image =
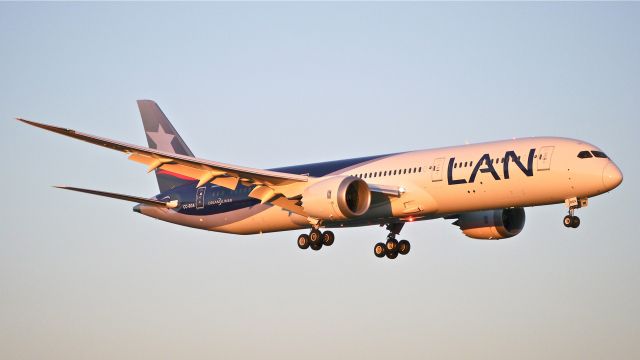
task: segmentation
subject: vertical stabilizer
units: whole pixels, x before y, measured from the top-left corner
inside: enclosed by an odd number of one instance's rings
[[[155,149],[166,152],[189,156],[194,156],[177,131],[169,121],[158,105],[153,100],[138,100],[137,102],[147,139],[149,148]],[[174,174],[161,169],[156,169],[156,175],[160,191],[164,192],[193,181],[178,174]]]

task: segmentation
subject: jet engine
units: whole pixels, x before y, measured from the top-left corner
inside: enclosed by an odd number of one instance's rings
[[[505,209],[500,209],[484,211],[480,211],[461,214],[453,224],[459,226],[463,233],[467,236],[471,238],[477,239],[494,240],[513,237],[521,232],[525,223],[525,212],[523,208],[507,208]]]
[[[356,217],[364,214],[369,208],[371,201],[371,193],[366,182],[357,177],[349,176],[334,176],[320,181],[307,187],[303,192],[301,202],[304,209],[307,214],[312,217],[323,220],[343,220]]]

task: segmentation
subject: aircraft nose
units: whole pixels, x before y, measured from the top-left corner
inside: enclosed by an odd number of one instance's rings
[[[609,162],[603,169],[603,182],[604,186],[607,190],[611,190],[617,187],[623,181],[623,176],[619,168],[613,163]]]

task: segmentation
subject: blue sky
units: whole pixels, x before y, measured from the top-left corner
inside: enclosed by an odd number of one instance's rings
[[[640,5],[632,3],[102,3],[0,3],[0,119],[4,204],[0,209],[0,357],[6,359],[165,358],[389,358],[594,358],[631,358],[639,356],[640,248],[636,231],[638,115],[640,111]],[[155,178],[124,155],[24,126],[11,119],[20,116],[143,145],[145,139],[135,99],[156,99],[196,156],[245,166],[269,167],[524,136],[549,135],[579,138],[602,147],[622,169],[626,181],[615,191],[590,200],[590,207],[578,211],[583,225],[573,232],[560,224],[566,210],[560,205],[528,209],[525,230],[515,238],[493,242],[469,240],[445,220],[407,224],[401,236],[412,241],[412,253],[393,262],[374,258],[372,248],[386,233],[378,227],[338,230],[335,245],[320,252],[300,251],[295,244],[297,232],[244,236],[211,233],[163,223],[131,212],[131,204],[53,189],[49,185],[66,184],[146,196],[157,192]]]

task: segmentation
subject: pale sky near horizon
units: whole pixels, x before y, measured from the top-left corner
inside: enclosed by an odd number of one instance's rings
[[[0,359],[300,359],[384,359],[640,359],[640,243],[636,226],[640,97],[640,3],[558,3],[0,3],[0,149],[4,162],[1,185],[5,205],[0,208]],[[626,179],[618,189],[590,200],[590,206],[577,212],[583,223],[577,231],[562,227],[563,205],[528,208],[525,229],[519,236],[501,241],[474,241],[443,219],[406,225],[401,237],[412,241],[411,253],[394,261],[374,258],[373,245],[387,235],[379,226],[337,230],[335,245],[317,252],[299,250],[294,242],[298,231],[250,236],[220,234],[176,226],[132,213],[132,204],[54,189],[50,185],[65,184],[143,196],[157,193],[155,178],[122,154],[25,126],[12,119],[18,116],[138,144],[146,143],[135,99],[155,99],[197,157],[262,168],[526,136],[549,135],[583,139],[602,148],[620,167]]]

